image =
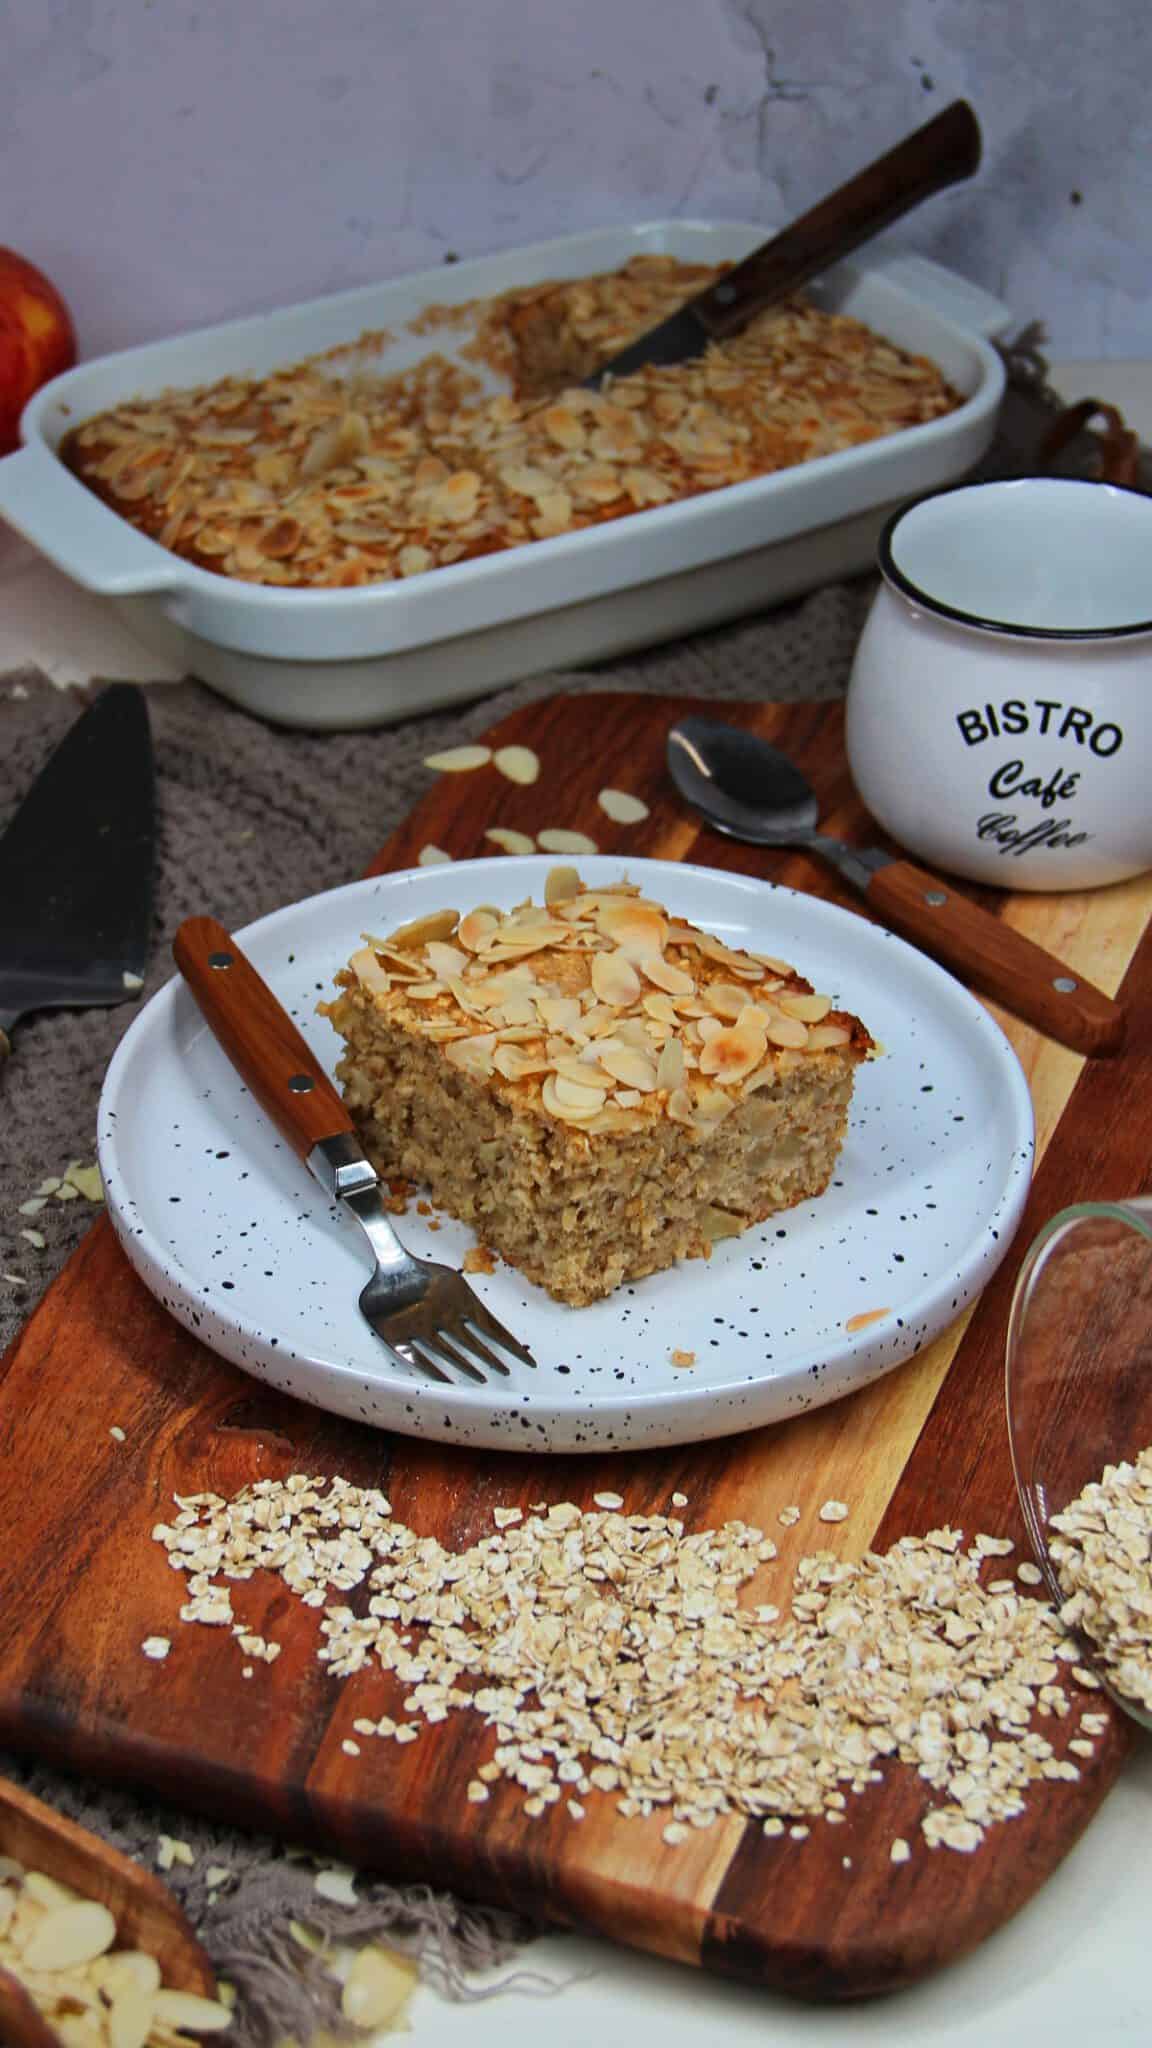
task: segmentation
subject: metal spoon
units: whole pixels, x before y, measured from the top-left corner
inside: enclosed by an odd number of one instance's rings
[[[718,721],[690,715],[670,728],[666,764],[680,794],[720,833],[755,845],[803,848],[829,861],[884,919],[1027,1022],[1074,1049],[1094,1056],[1115,1051],[1122,1045],[1126,1021],[1125,1009],[1038,946],[935,876],[881,849],[859,849],[817,832],[818,803],[810,784],[791,760],[756,735]]]

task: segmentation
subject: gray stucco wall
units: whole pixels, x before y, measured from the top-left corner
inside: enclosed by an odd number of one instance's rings
[[[72,302],[88,353],[435,263],[581,227],[668,215],[783,222],[957,95],[972,100],[986,133],[985,165],[977,181],[933,201],[889,239],[940,258],[1047,325],[1054,355],[1152,355],[1152,9],[1147,0],[642,0],[134,0],[0,0],[0,238],[42,263]]]

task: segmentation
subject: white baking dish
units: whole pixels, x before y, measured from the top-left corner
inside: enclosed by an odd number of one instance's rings
[[[870,564],[881,525],[895,503],[963,475],[992,438],[1003,387],[1003,365],[987,338],[1006,327],[1009,311],[982,291],[923,258],[903,257],[875,267],[843,263],[815,289],[819,303],[849,312],[901,346],[933,358],[966,402],[948,416],[792,469],[577,532],[387,584],[340,591],[284,590],[230,579],[191,565],[137,532],[75,479],[55,453],[70,425],[130,397],[283,366],[384,327],[402,336],[379,354],[381,368],[401,367],[430,347],[401,331],[430,302],[456,303],[539,280],[611,269],[642,250],[700,262],[738,258],[766,237],[763,225],[660,222],[573,236],[357,290],[110,355],[76,367],[38,392],[22,415],[23,449],[0,462],[0,514],[77,583],[110,599],[141,640],[242,706],[280,724],[319,728],[363,728],[483,693],[530,674],[605,658],[764,607]],[[450,353],[450,332],[440,331],[433,345]]]

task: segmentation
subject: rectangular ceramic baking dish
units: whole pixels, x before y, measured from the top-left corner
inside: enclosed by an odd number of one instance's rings
[[[538,281],[611,269],[643,251],[699,262],[738,259],[767,236],[764,226],[668,221],[581,234],[422,273],[124,351],[79,365],[37,393],[21,419],[25,447],[0,462],[0,515],[77,583],[108,598],[140,640],[250,711],[284,726],[361,729],[490,691],[525,676],[599,660],[766,607],[871,564],[882,522],[896,503],[960,477],[980,458],[994,431],[1005,376],[990,337],[1008,325],[1008,309],[976,287],[921,257],[837,266],[813,291],[820,304],[852,314],[905,349],[932,357],[965,401],[950,415],[791,469],[576,532],[387,584],[344,590],[306,591],[243,583],[191,565],[136,531],[77,481],[58,458],[57,447],[70,426],[129,397],[280,367],[384,328],[398,337],[378,355],[381,369],[404,367],[433,345],[451,354],[450,329],[420,341],[403,330],[430,303],[452,304]]]

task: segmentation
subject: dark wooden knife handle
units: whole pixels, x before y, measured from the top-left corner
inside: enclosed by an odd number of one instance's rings
[[[1096,1056],[1118,1051],[1124,1042],[1126,1010],[1047,951],[978,906],[950,883],[905,861],[893,861],[875,871],[866,891],[866,900],[887,922],[957,971],[978,990],[1003,1003],[1013,1013],[1073,1050]]]
[[[740,331],[764,306],[821,272],[934,193],[975,173],[981,158],[981,134],[970,104],[959,99],[751,254],[688,305],[715,340]]]
[[[306,1159],[317,1142],[354,1129],[341,1098],[283,1007],[223,925],[208,916],[185,919],[174,937],[173,952],[178,967],[213,1033],[258,1102],[299,1157]]]

